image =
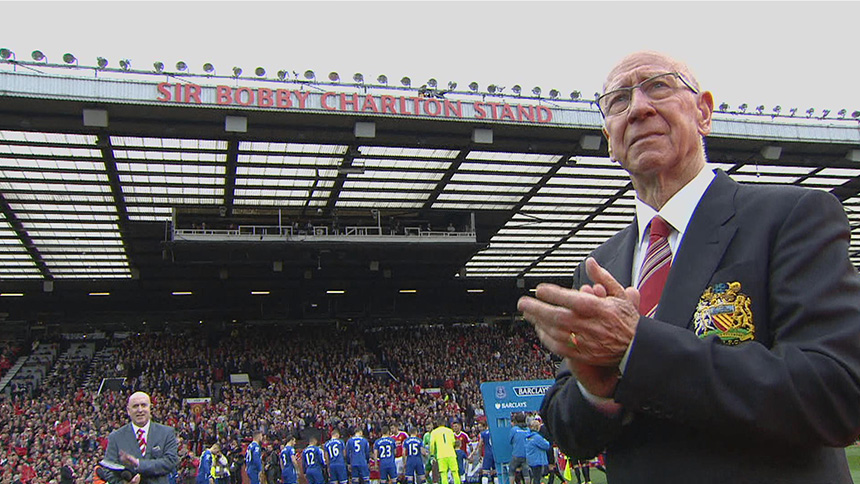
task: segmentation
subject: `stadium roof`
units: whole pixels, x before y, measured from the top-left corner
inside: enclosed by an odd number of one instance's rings
[[[573,268],[590,251],[633,219],[633,190],[625,173],[608,160],[598,110],[588,101],[431,89],[316,82],[206,77],[120,72],[41,68],[36,73],[23,62],[0,63],[0,289],[6,322],[117,324],[123,326],[170,321],[305,321],[407,319],[455,320],[512,317],[517,297],[542,281],[568,283]],[[736,112],[716,112],[713,133],[707,140],[710,162],[743,183],[793,184],[830,191],[843,201],[854,231],[860,227],[860,128],[856,119]],[[860,265],[860,243],[851,241],[851,261]]]

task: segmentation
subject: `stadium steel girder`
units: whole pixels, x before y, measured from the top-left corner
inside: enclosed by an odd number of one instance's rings
[[[121,188],[115,160],[109,136],[105,134],[100,134],[97,138],[96,145],[100,148],[104,163],[113,202],[117,212],[117,221],[119,233],[124,245],[127,246],[130,231],[129,226],[129,218],[124,196]],[[130,250],[127,252],[130,265],[134,265]]]
[[[325,207],[329,214],[335,209],[338,198],[343,188],[348,172],[354,169],[353,163],[358,152],[358,147],[353,143],[346,145],[346,151],[341,162],[337,168],[337,174],[331,190],[326,202]],[[310,197],[317,186],[319,172],[318,169],[314,180],[314,184],[309,194],[308,203],[310,202]],[[303,208],[302,215],[305,216],[308,207],[307,202]]]
[[[231,217],[233,213],[233,205],[236,182],[237,162],[238,164],[239,143],[238,139],[233,138],[228,141],[227,149],[225,175],[224,198],[223,210],[226,217]]]
[[[27,253],[37,267],[40,273],[45,280],[52,280],[53,277],[43,258],[38,249],[13,210],[9,205],[5,197],[0,192],[0,211],[11,228],[24,247]]]
[[[451,180],[456,172],[460,169],[465,159],[467,152],[464,150],[459,153],[449,166],[430,193],[423,206],[424,210],[429,210],[438,199],[445,187]]]

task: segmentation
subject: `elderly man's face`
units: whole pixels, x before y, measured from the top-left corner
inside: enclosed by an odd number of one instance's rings
[[[145,426],[151,418],[151,404],[149,396],[144,393],[135,393],[128,399],[127,411],[130,418],[135,425],[139,427]]]
[[[700,149],[701,137],[709,133],[713,101],[710,93],[706,92],[697,95],[689,89],[680,87],[668,98],[655,101],[650,100],[638,89],[633,92],[630,104],[626,111],[614,116],[608,116],[605,121],[605,133],[608,138],[612,157],[622,165],[634,178],[638,175],[648,176],[660,173],[683,172],[690,169],[689,164],[704,162],[698,155]],[[606,91],[635,85],[658,74],[678,71],[678,66],[670,59],[650,53],[638,53],[627,57],[614,69],[607,80]]]

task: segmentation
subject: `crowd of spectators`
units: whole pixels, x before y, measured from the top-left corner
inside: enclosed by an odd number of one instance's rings
[[[190,331],[182,333],[139,334],[110,343],[116,345],[111,357],[102,359],[90,370],[105,378],[125,377],[125,384],[114,391],[70,387],[86,369],[68,367],[65,379],[50,379],[30,396],[0,399],[0,484],[38,484],[58,480],[60,467],[70,459],[78,483],[89,482],[94,465],[103,455],[108,433],[128,421],[124,401],[132,391],[146,391],[153,397],[153,419],[175,427],[180,441],[180,483],[193,479],[197,458],[205,447],[217,440],[226,455],[240,462],[244,444],[250,439],[252,429],[262,429],[272,449],[292,435],[305,438],[313,432],[325,438],[334,427],[349,432],[361,427],[367,435],[377,435],[382,426],[398,421],[405,429],[422,428],[439,415],[460,422],[476,438],[474,427],[483,414],[479,386],[482,381],[547,378],[552,376],[555,366],[526,325],[464,325],[451,327],[435,326],[372,328],[322,328],[294,327],[274,335],[272,329],[224,332]],[[230,374],[248,374],[252,384],[231,383]],[[189,404],[188,398],[204,399],[205,403]]]
[[[12,366],[21,350],[21,345],[14,341],[2,341],[0,344],[0,377],[1,379]]]

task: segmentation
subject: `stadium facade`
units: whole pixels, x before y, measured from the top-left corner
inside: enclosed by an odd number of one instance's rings
[[[313,72],[242,75],[193,74],[183,65],[142,70],[22,61],[6,56],[0,65],[0,287],[3,316],[8,326],[70,323],[135,325],[168,321],[317,322],[323,321],[482,320],[513,317],[517,297],[543,281],[568,283],[573,267],[594,248],[633,219],[633,190],[626,175],[608,159],[597,107],[577,91],[567,94],[491,86],[443,86],[432,80],[414,88],[406,77],[396,86],[381,77],[369,84],[360,73],[347,82],[334,72],[321,82]],[[855,233],[860,222],[860,112],[827,112],[721,105],[707,143],[710,162],[744,183],[795,184],[833,192],[842,201]],[[851,241],[851,261],[860,265],[860,243]]]

